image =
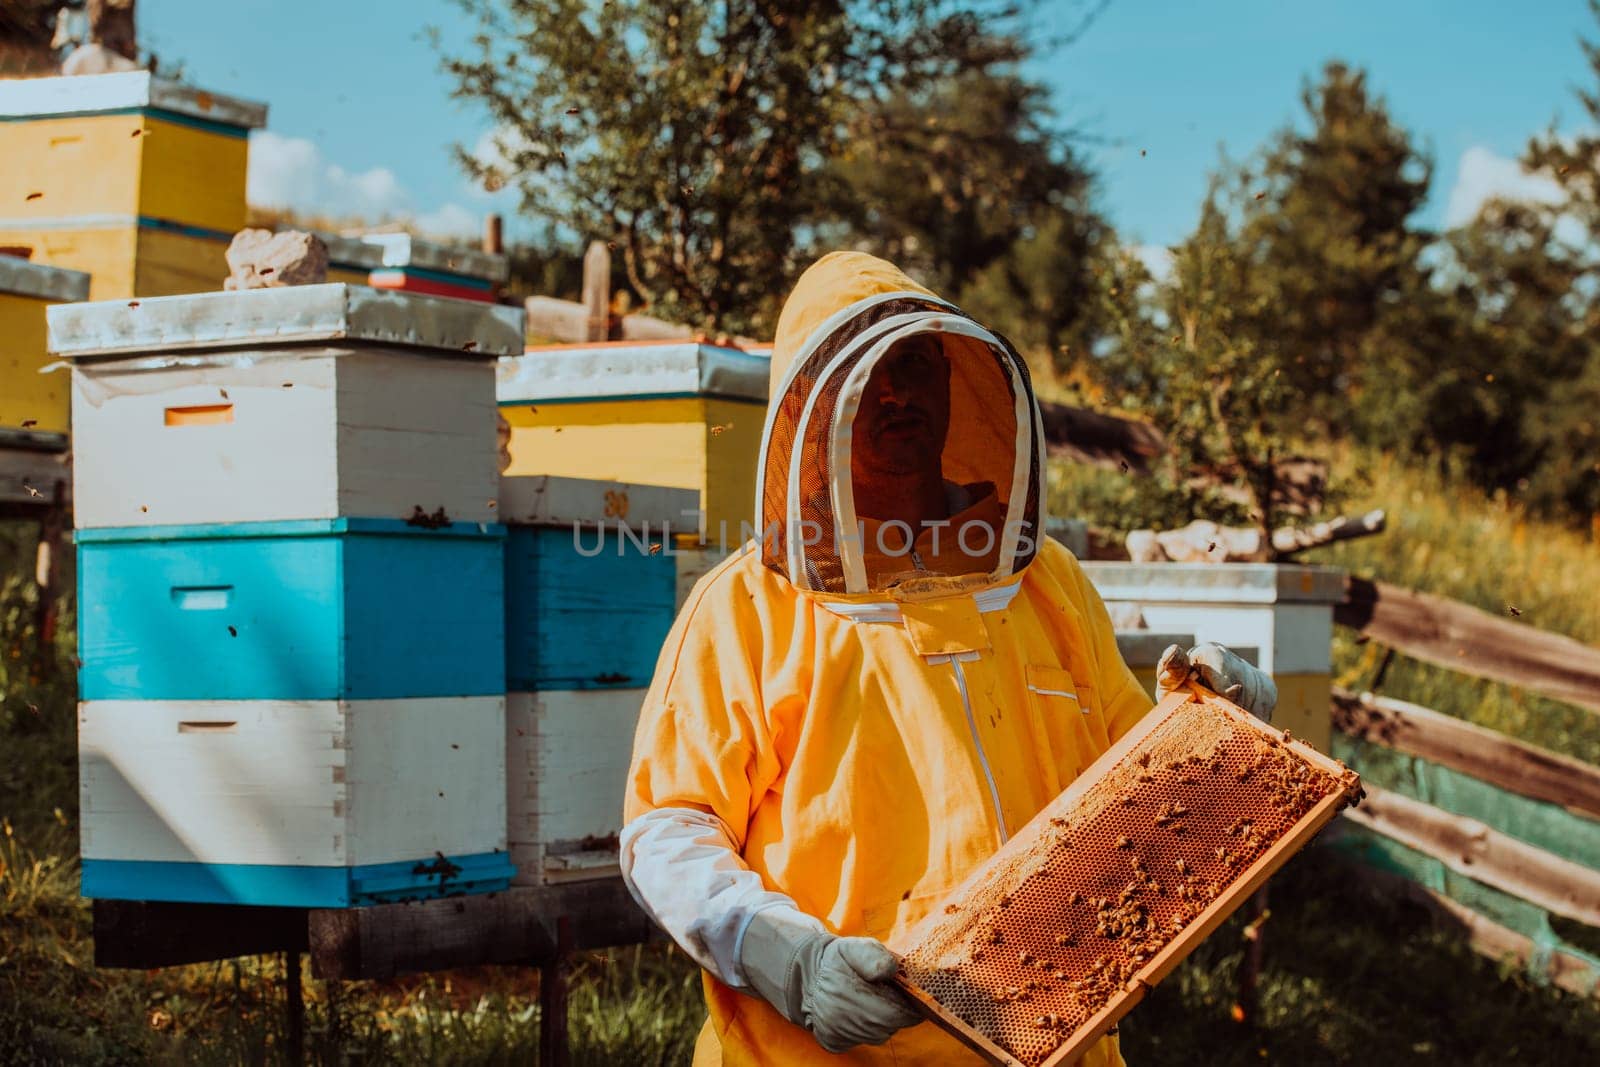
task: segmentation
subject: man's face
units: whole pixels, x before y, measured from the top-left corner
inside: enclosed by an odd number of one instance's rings
[[[867,474],[900,475],[921,471],[942,454],[949,426],[950,399],[949,395],[950,367],[937,340],[927,335],[918,335],[893,345],[876,364],[869,377],[853,426],[852,441],[853,465]]]

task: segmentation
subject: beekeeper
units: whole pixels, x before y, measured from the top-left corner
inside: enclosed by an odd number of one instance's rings
[[[1108,613],[1069,550],[1043,536],[1043,444],[1038,410],[1024,362],[1004,340],[878,258],[835,252],[807,269],[784,308],[776,332],[769,411],[758,466],[757,522],[763,535],[702,578],[675,620],[642,710],[627,788],[621,871],[638,902],[704,969],[709,1018],[697,1044],[695,1064],[951,1064],[976,1061],[973,1053],[919,1016],[889,983],[897,958],[884,946],[913,925],[1153,706],[1119,655]],[[1266,716],[1277,698],[1271,679],[1215,645],[1165,657],[1161,685],[1171,689],[1197,670],[1206,684]],[[1090,1067],[1121,1062],[1115,1036],[1099,1041],[1082,1062]]]

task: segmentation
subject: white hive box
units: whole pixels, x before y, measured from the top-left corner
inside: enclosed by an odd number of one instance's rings
[[[616,529],[620,525],[658,537],[670,533],[696,531],[698,497],[693,491],[662,486],[547,475],[501,478],[499,500],[500,522],[519,525]]]
[[[255,522],[348,517],[409,519],[419,510],[454,521],[491,522],[497,518],[494,358],[521,350],[522,312],[518,309],[332,284],[61,306],[49,310],[51,350],[72,360],[76,521],[79,528]]]
[[[504,702],[501,697],[352,701],[92,701],[79,705],[83,895],[100,898],[331,907],[490,889],[507,884],[512,871],[505,851]]]
[[[625,779],[641,704],[675,608],[676,561],[669,529],[693,527],[697,495],[689,490],[559,477],[503,478],[500,511],[508,527],[507,604],[508,695],[506,721],[508,845],[517,870],[516,883],[535,885],[616,875]],[[576,549],[604,548],[591,558]]]
[[[512,693],[507,696],[509,850],[517,871],[514,884],[535,885],[608,876],[618,874],[618,835],[622,825],[622,806],[633,738],[645,689],[561,690]]]
[[[1344,596],[1344,572],[1330,567],[1289,564],[1222,564],[1094,562],[1085,562],[1082,569],[1113,612],[1120,604],[1136,610],[1150,629],[1193,633],[1197,642],[1218,642],[1231,648],[1274,677],[1280,694],[1272,725],[1290,732],[1325,753],[1329,751],[1332,617],[1333,608]]]

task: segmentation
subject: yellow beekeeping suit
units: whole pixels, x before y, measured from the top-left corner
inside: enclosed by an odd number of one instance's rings
[[[625,804],[629,822],[655,809],[683,808],[710,813],[726,825],[744,863],[833,932],[894,942],[1152,707],[1123,661],[1106,610],[1069,551],[1042,535],[1042,445],[1038,411],[1023,363],[1001,340],[879,259],[846,252],[827,256],[806,272],[784,309],[775,343],[772,402],[759,466],[758,519],[765,536],[706,575],[694,589],[671,631],[641,713]],[[1004,533],[984,551],[929,553],[931,575],[886,582],[872,544],[851,543],[858,526],[850,493],[849,427],[864,376],[889,344],[910,332],[936,333],[952,369],[950,429],[942,460],[947,484],[987,487],[969,510]],[[710,1019],[698,1045],[696,1064],[951,1064],[979,1062],[975,1055],[929,1022],[900,1031],[885,1045],[831,1055],[765,1003],[706,975]],[[1083,1062],[1090,1067],[1121,1063],[1114,1036],[1098,1042]],[[796,536],[806,522],[821,524],[821,538]],[[962,558],[988,570],[960,575]]]

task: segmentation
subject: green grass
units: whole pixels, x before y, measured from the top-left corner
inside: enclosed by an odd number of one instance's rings
[[[1562,1064],[1600,1061],[1600,1004],[1532,985],[1514,967],[1479,957],[1464,942],[1436,928],[1422,909],[1364,889],[1346,859],[1319,845],[1295,858],[1270,884],[1270,915],[1263,927],[1265,963],[1259,983],[1259,1016],[1248,1026],[1230,1018],[1244,946],[1242,918],[1235,917],[1207,941],[1123,1024],[1123,1047],[1130,1064],[1362,1064]]]
[[[124,1064],[274,1064],[286,1062],[281,957],[263,957],[150,971],[103,970],[94,967],[89,905],[77,896],[76,834],[62,821],[32,844],[0,824],[0,1063],[81,1065]],[[306,983],[306,1050],[311,1063],[325,1064],[513,1065],[536,1062],[538,1045],[538,972],[530,969],[484,968],[377,983]],[[579,955],[573,962],[568,1008],[573,1063],[671,1065],[686,1063],[704,1013],[697,968],[674,947],[642,946]]]
[[[1138,1067],[1185,1064],[1434,1062],[1448,1064],[1600,1062],[1600,1006],[1537,987],[1435,928],[1422,910],[1369,893],[1354,881],[1344,859],[1320,848],[1296,858],[1273,883],[1258,1017],[1247,1026],[1230,1018],[1244,946],[1241,918],[1230,920],[1123,1023],[1125,1054]],[[284,1062],[279,961],[265,958],[144,972],[93,969],[86,907],[77,897],[69,831],[63,828],[35,850],[8,837],[0,855],[0,1062],[51,1064],[270,1064]],[[528,1064],[537,1060],[537,979],[534,972],[489,968],[380,983],[306,984],[308,1059],[317,1064]],[[704,1013],[696,968],[677,950],[653,946],[584,954],[576,965],[570,998],[574,1062],[581,1064],[685,1064]]]

